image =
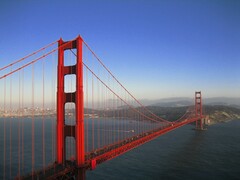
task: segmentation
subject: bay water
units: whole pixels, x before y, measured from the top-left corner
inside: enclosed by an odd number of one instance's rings
[[[222,180],[229,179],[240,179],[240,120],[234,120],[226,123],[221,123],[209,126],[206,131],[195,131],[193,125],[187,125],[178,129],[161,136],[151,141],[118,157],[108,161],[100,165],[93,171],[87,171],[86,180],[103,180],[108,179],[125,180],[143,180],[174,179],[218,179]],[[5,141],[6,146],[5,153],[5,175],[6,179],[13,179],[18,173],[18,156],[19,152],[18,147],[18,125],[19,121],[16,119],[11,119],[12,127],[11,155],[12,161],[10,164],[10,152],[9,125],[10,119],[7,119],[7,124],[5,119],[6,136]],[[54,161],[53,156],[55,156],[54,148],[55,144],[55,123],[50,119],[45,121],[45,132],[46,164],[50,164]],[[22,172],[31,172],[31,127],[32,123],[31,119],[27,119],[24,124],[24,168]],[[4,120],[0,118],[0,179],[3,179],[4,163]],[[41,168],[42,164],[41,154],[42,146],[41,142],[35,144],[35,169]],[[41,133],[41,120],[35,122],[35,139],[40,139]]]

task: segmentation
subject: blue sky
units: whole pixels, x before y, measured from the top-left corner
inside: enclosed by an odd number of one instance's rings
[[[240,10],[240,1],[235,0],[203,0],[199,1],[181,0],[118,0],[112,1],[108,0],[70,1],[59,0],[53,1],[43,0],[39,1],[25,0],[0,0],[0,21],[1,25],[0,32],[0,67],[26,55],[61,37],[65,40],[74,39],[79,33],[96,53],[126,87],[139,99],[154,99],[179,96],[192,97],[195,90],[202,90],[204,97],[240,97]]]

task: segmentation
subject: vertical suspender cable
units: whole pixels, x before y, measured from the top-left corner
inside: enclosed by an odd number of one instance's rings
[[[20,157],[21,159],[20,154],[20,143],[21,139],[19,138],[21,138],[20,133],[20,102],[21,86],[21,75],[19,70],[19,86],[18,93],[19,91],[18,108],[18,174],[20,178],[20,164],[21,166]]]
[[[119,125],[120,127],[119,119],[120,115],[119,114],[119,108],[118,110],[119,105],[119,101],[117,99],[117,130],[118,134],[117,132],[118,136],[117,134],[118,137],[117,138],[118,143],[120,139],[119,138],[119,130],[120,132]]]
[[[32,175],[34,172],[34,165],[35,161],[34,163],[35,158],[34,147],[34,134],[35,136],[34,129],[34,64],[32,64]],[[34,178],[33,175],[32,178]]]
[[[102,96],[103,110],[103,125],[102,130],[103,128],[102,135],[102,140],[103,146],[107,145],[105,143],[105,136],[106,122],[106,108],[105,95],[104,86],[102,86],[102,93],[101,91]]]
[[[70,148],[69,152],[71,153],[69,153],[70,157],[73,156],[74,156],[74,142],[75,142],[73,138],[74,137],[69,137]],[[71,121],[69,121],[71,125],[75,124],[76,126],[76,124],[75,120],[73,116],[70,116],[69,119]],[[73,79],[71,76],[71,82],[70,82],[71,84],[70,89],[71,87],[70,92],[73,92]],[[72,60],[73,62],[72,57],[72,53],[70,53],[70,62],[71,66],[73,63]],[[72,112],[73,109],[73,103],[71,103],[70,108]],[[75,86],[76,86],[76,82],[77,78],[76,76],[75,82]],[[73,98],[71,93],[71,99]],[[75,107],[75,113],[76,111],[76,105]],[[71,135],[72,133],[72,127],[71,129]],[[76,143],[75,144],[76,146]]]
[[[24,68],[22,71],[22,170],[24,173],[24,117],[23,119],[24,115]]]
[[[112,92],[112,99],[113,99],[112,103],[113,113],[114,111],[113,116],[113,131],[112,129],[113,137],[112,135],[113,138],[112,143],[115,143],[116,130],[115,127],[115,112],[116,114],[115,110],[116,112],[115,105],[115,96]],[[114,92],[114,83],[115,82],[111,81],[112,85],[112,89]]]
[[[42,151],[43,169],[45,175],[45,119],[44,115],[45,109],[44,111],[45,107],[45,70],[44,61],[42,61],[42,85],[43,83],[42,89],[43,87],[42,92],[42,97],[43,95],[42,100]]]
[[[100,106],[100,94],[99,81],[97,81],[97,96],[96,100],[97,98],[98,108],[97,106],[98,110]],[[98,138],[97,142],[98,140],[98,148],[100,148],[100,123],[99,125],[100,121],[98,120],[97,122],[98,126],[97,130]]]
[[[3,175],[3,179],[5,180],[6,178],[6,118],[4,114],[4,157],[3,156],[4,161],[4,165],[3,169],[4,167]],[[6,113],[6,78],[4,78],[4,113],[5,115]]]
[[[111,104],[110,99],[106,99],[107,103],[107,106],[109,111],[108,115],[109,113],[109,118],[112,122],[112,113],[110,108]],[[111,139],[110,133],[111,133],[110,129],[111,131],[110,127],[111,129],[110,125],[108,125],[107,134],[107,144],[110,144],[111,142],[111,141],[110,137]],[[109,95],[110,93],[108,89],[106,87],[106,91],[107,97],[106,95],[107,98],[111,96]],[[110,84],[110,77],[108,73],[108,84]]]
[[[94,149],[94,79],[93,78],[94,78],[92,73],[92,149],[93,151]]]
[[[86,82],[85,87],[86,85],[85,95],[86,93],[86,100],[85,98],[87,112],[85,113],[88,114],[89,113],[88,110],[89,107],[87,106],[89,105],[88,102],[88,71],[86,68],[86,77],[85,75]],[[89,141],[88,130],[89,132],[88,125],[88,119],[86,122],[86,149],[88,153],[89,151]]]
[[[11,175],[12,177],[12,75],[10,78],[10,140],[9,138],[10,144],[10,176],[9,174],[10,179],[12,179]],[[11,70],[12,72],[12,67]]]
[[[52,69],[52,74],[51,78],[52,76],[51,83],[51,88],[52,86],[51,90],[52,94],[51,98],[52,96],[51,101],[51,109],[53,112],[54,108],[54,104],[55,90],[53,77],[55,76],[54,71],[54,62],[53,60]],[[51,118],[51,135],[52,139],[51,137],[52,148],[51,146],[52,152],[52,162],[54,162],[54,157],[55,159],[54,154],[54,142],[53,144],[54,138],[54,131],[53,133],[54,128],[53,121],[54,123],[54,118]],[[54,57],[53,58],[54,60]]]

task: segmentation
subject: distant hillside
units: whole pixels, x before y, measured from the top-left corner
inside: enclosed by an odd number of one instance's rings
[[[240,109],[235,107],[219,105],[204,105],[203,108],[203,113],[209,120],[210,118],[210,124],[214,124],[220,122],[224,122],[235,119],[240,119]],[[189,106],[173,107],[150,106],[147,106],[147,110],[148,109],[152,112],[158,116],[170,121],[173,121],[179,119],[187,110]],[[93,113],[100,117],[113,117],[120,114],[124,113],[124,115],[130,118],[135,118],[136,116],[135,112],[131,109],[128,108],[124,106],[124,108],[120,109],[121,108],[115,109],[101,110],[97,110],[85,109],[85,114],[89,114],[88,113],[92,114]],[[137,110],[141,112],[145,112],[139,107],[138,106]]]
[[[147,109],[148,109],[152,112],[158,116],[159,116],[167,120],[172,121],[179,119],[183,115],[184,115],[188,108],[188,106],[176,107],[168,107],[152,106],[148,106]]]
[[[214,98],[209,98],[203,99],[204,103],[207,105],[216,105],[229,106],[236,107],[240,107],[240,98],[233,98],[221,97],[218,97]]]
[[[216,105],[210,106],[212,105],[208,105],[203,107],[203,111],[204,115],[207,115],[210,120],[210,124],[216,124],[214,123],[224,122],[236,119],[240,119],[240,109],[238,108],[233,107],[229,106]]]
[[[192,105],[194,101],[194,99],[192,98],[180,97],[176,97],[178,98],[167,98],[155,100],[139,100],[146,106],[153,106],[170,107],[176,107]]]
[[[224,122],[235,119],[240,119],[240,108],[233,107],[229,106],[219,105],[204,105],[203,108],[203,114],[207,116],[210,120],[210,124],[216,124],[214,123]],[[173,107],[151,106],[147,106],[147,110],[148,109],[152,112],[158,116],[170,121],[173,121],[179,119],[187,110],[190,104],[186,103],[189,105],[184,106]],[[86,117],[92,117],[92,113],[96,117],[114,117],[117,115],[121,115],[123,112],[125,116],[135,119],[136,115],[131,108],[130,110],[127,106],[121,106],[123,107],[117,109],[97,110],[90,109],[84,108],[84,113]],[[75,110],[73,109],[69,109],[65,112],[70,115],[71,115],[75,114]],[[145,112],[139,107],[135,108],[141,112]],[[182,105],[184,104],[184,101],[181,101]],[[167,104],[170,105],[172,104]]]
[[[239,119],[240,119],[240,109],[235,107],[218,105],[205,105],[207,106],[203,106],[203,114],[207,116],[210,120],[210,124],[214,124],[220,122],[225,122],[230,120]],[[173,121],[181,117],[186,111],[188,107],[189,106],[175,107],[168,107],[152,106],[148,106],[147,108],[157,115],[168,120]]]
[[[147,105],[165,107],[178,107],[194,105],[194,100],[193,98],[189,98],[180,97],[176,98],[170,98],[155,100],[152,101],[148,100],[142,100],[143,104]],[[240,108],[240,98],[233,98],[221,97],[217,97],[215,98],[204,98],[203,101],[204,105],[217,105],[228,106],[233,107]]]
[[[166,102],[161,102],[153,105],[153,106],[168,107],[178,107],[189,106],[193,105],[193,102],[189,100],[179,100],[181,101]]]
[[[172,98],[166,98],[153,100],[145,99],[140,99],[139,101],[145,106],[151,106],[170,107],[178,107],[189,106],[194,105],[194,98],[180,97],[176,97]],[[203,104],[206,105],[218,105],[229,106],[233,107],[240,108],[240,98],[236,98],[220,97],[216,97],[214,98],[203,98]],[[140,105],[133,101],[129,103],[134,107],[138,107]],[[108,102],[109,105],[114,104],[115,100],[109,99]],[[127,108],[128,106],[124,105],[126,106],[120,107],[119,105],[119,108]],[[110,107],[108,108],[113,108],[111,107]]]

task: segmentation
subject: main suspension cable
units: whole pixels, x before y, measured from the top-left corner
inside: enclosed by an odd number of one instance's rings
[[[109,73],[116,81],[133,99],[143,108],[152,115],[158,119],[167,123],[172,123],[158,116],[153,113],[148,109],[139,101],[124,87],[122,83],[120,83],[120,82],[112,73],[103,63],[88,45],[83,39],[83,42],[90,51],[101,65],[106,69]]]

